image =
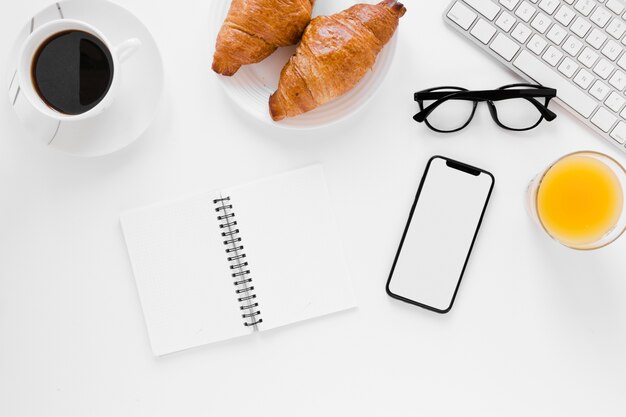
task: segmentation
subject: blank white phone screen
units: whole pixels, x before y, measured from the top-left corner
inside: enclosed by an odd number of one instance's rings
[[[419,196],[389,283],[389,290],[394,294],[444,312],[451,307],[456,289],[460,279],[493,184],[493,177],[485,172],[461,170],[454,162],[448,163],[446,159],[435,157],[431,162]]]

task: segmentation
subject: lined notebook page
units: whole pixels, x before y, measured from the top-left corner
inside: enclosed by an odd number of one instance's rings
[[[154,355],[159,355],[251,333],[251,329],[244,327],[219,229],[213,200],[219,193],[203,193],[194,196],[129,212],[121,216],[121,221]]]
[[[337,231],[321,166],[316,165],[250,184],[225,190],[221,193],[230,196],[242,239],[263,321],[260,326],[261,331],[354,307],[355,301],[352,285],[343,255],[342,241]]]

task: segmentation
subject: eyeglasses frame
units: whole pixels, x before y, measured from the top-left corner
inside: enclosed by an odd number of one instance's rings
[[[518,83],[502,86],[495,90],[483,90],[471,91],[462,87],[452,86],[435,87],[430,89],[419,91],[414,94],[414,100],[419,103],[420,111],[412,117],[418,122],[425,122],[430,129],[442,133],[451,133],[464,129],[472,120],[479,102],[487,102],[490,113],[495,123],[503,129],[514,131],[526,131],[534,128],[540,124],[544,119],[549,122],[558,116],[548,108],[550,100],[556,96],[557,90],[539,85]],[[527,100],[542,114],[535,125],[525,128],[512,128],[501,123],[497,115],[497,109],[494,102],[519,98]],[[465,124],[453,130],[441,130],[434,127],[427,120],[428,116],[440,105],[451,99],[473,101],[473,106],[471,114]],[[424,100],[436,100],[424,109]],[[545,105],[539,102],[536,98],[546,98]],[[433,91],[441,89],[455,89],[458,91]],[[527,87],[525,88],[511,88],[513,87]]]

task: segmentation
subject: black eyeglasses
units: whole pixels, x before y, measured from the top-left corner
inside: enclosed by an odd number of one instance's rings
[[[432,130],[445,133],[458,131],[466,127],[472,121],[478,102],[487,102],[492,119],[501,127],[508,130],[519,131],[529,130],[535,127],[543,120],[551,121],[556,118],[556,114],[547,108],[550,100],[556,96],[556,90],[539,85],[525,84],[513,84],[501,87],[496,90],[472,91],[459,87],[437,87],[415,93],[414,100],[418,102],[421,111],[412,118],[418,122],[424,122]]]

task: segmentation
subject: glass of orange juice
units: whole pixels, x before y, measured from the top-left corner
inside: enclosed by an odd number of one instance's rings
[[[546,233],[560,243],[574,249],[585,250],[595,249],[608,245],[619,237],[626,229],[626,211],[624,207],[626,192],[626,170],[614,159],[601,153],[589,151],[582,151],[563,156],[540,173],[529,185],[527,194],[530,214]]]

